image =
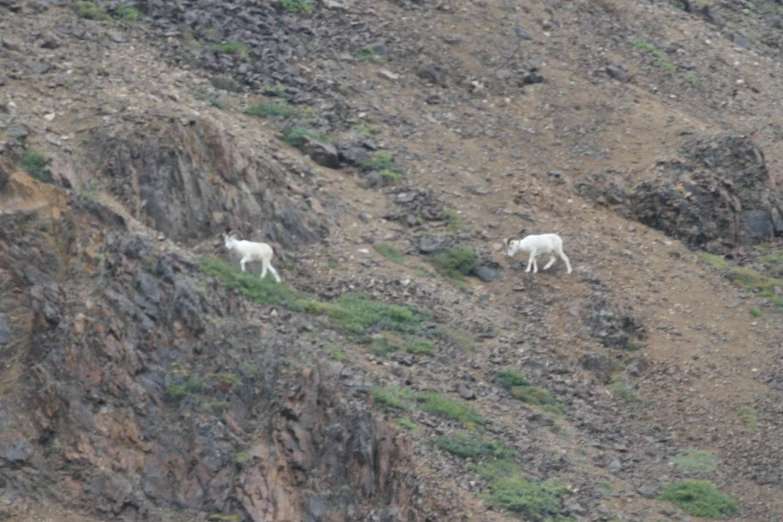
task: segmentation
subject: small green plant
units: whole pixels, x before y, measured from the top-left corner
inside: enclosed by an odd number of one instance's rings
[[[387,169],[382,170],[378,173],[385,185],[391,185],[397,181],[401,178],[400,174]]]
[[[424,411],[439,414],[451,419],[466,423],[469,425],[482,425],[486,422],[479,414],[475,408],[462,402],[457,402],[443,396],[438,393],[425,393],[418,396],[416,399],[422,401],[420,408]]]
[[[220,102],[217,97],[213,94],[199,91],[194,94],[196,98],[206,101],[215,107],[221,110],[225,110],[229,107],[225,104]]]
[[[773,291],[775,287],[783,287],[783,279],[779,279],[766,276],[751,268],[745,267],[733,267],[725,274],[735,285],[752,290]]]
[[[402,252],[391,244],[381,243],[374,245],[374,249],[382,256],[398,264],[402,264],[404,257]]]
[[[633,41],[632,45],[639,49],[650,53],[656,58],[655,65],[665,70],[673,75],[677,75],[677,68],[671,63],[667,54],[659,49],[654,45],[650,43],[642,41]]]
[[[408,344],[406,348],[407,352],[416,355],[420,355],[435,356],[435,348],[433,343],[422,339],[417,339]]]
[[[697,254],[701,260],[714,268],[719,269],[723,269],[728,267],[728,261],[724,257],[704,252],[701,252]]]
[[[386,170],[400,175],[403,171],[402,167],[396,164],[392,157],[391,153],[387,150],[380,149],[374,152],[369,159],[368,159],[361,164],[362,168],[367,171],[382,171]]]
[[[508,389],[517,386],[529,386],[530,382],[518,371],[510,368],[499,370],[495,377],[495,381],[498,385]]]
[[[599,487],[603,493],[605,495],[606,495],[610,494],[613,490],[612,484],[606,481],[603,481],[599,483]]]
[[[357,49],[355,53],[357,58],[361,61],[365,61],[373,63],[379,63],[383,61],[383,58],[373,50],[373,48],[369,46],[365,46]]]
[[[515,386],[511,388],[511,395],[516,399],[526,403],[541,407],[542,410],[556,416],[562,415],[565,410],[565,406],[554,399],[554,398],[547,390],[532,386]]]
[[[677,467],[681,469],[690,470],[704,473],[708,473],[717,469],[719,463],[719,459],[711,453],[696,449],[686,449],[680,451],[676,456],[672,458],[670,462]]]
[[[115,9],[116,13],[121,19],[129,21],[137,21],[140,16],[140,12],[137,8],[121,4]]]
[[[281,84],[276,84],[264,83],[261,88],[261,92],[267,96],[274,97],[286,98],[286,87]]]
[[[437,272],[449,279],[455,281],[462,282],[465,276],[471,273],[477,266],[477,257],[475,251],[468,246],[458,245],[437,254],[430,259]]]
[[[398,424],[409,431],[414,432],[418,429],[415,423],[408,418],[406,417],[402,417],[404,418],[399,418],[397,421]]]
[[[218,414],[229,410],[231,406],[229,402],[223,401],[217,401],[215,402],[206,402],[201,405],[206,409],[210,410],[215,413]]]
[[[464,353],[475,353],[475,340],[472,334],[466,331],[448,328],[440,329],[441,336],[449,340]]]
[[[435,442],[437,447],[463,458],[472,457],[492,457],[500,459],[507,459],[517,457],[518,453],[501,441],[487,439],[477,434],[461,432],[457,432],[452,436],[439,439]]]
[[[624,373],[623,373],[616,376],[609,385],[610,388],[614,393],[617,398],[629,403],[638,402],[639,400],[633,393],[633,387],[629,382],[628,376]]]
[[[79,1],[72,4],[72,8],[79,17],[91,20],[107,20],[111,18],[106,12],[106,10],[89,1]]]
[[[372,387],[372,393],[374,401],[379,404],[405,411],[410,410],[412,406],[412,398],[410,388],[401,388],[394,386],[388,387]]]
[[[760,297],[769,299],[771,302],[779,306],[783,306],[783,295],[779,295],[772,292],[764,291],[766,292],[760,292],[757,294],[759,298]]]
[[[761,318],[763,314],[760,308],[756,307],[752,307],[749,311],[750,315],[755,318]]]
[[[362,334],[371,329],[416,333],[420,330],[423,316],[418,310],[410,306],[393,305],[373,300],[360,293],[343,294],[337,301],[329,303],[312,303],[307,311],[326,315],[332,318],[346,330],[353,333]]]
[[[331,141],[329,137],[306,128],[297,126],[293,126],[285,130],[282,135],[283,141],[294,147],[298,147],[304,144],[307,138],[323,143],[327,143]]]
[[[351,127],[354,132],[365,138],[369,138],[376,135],[380,132],[377,125],[374,124],[374,122],[368,120],[358,124],[354,125]]]
[[[699,85],[702,84],[702,79],[697,75],[693,73],[689,73],[689,74],[684,75],[684,79],[695,85]]]
[[[761,256],[757,259],[766,266],[774,269],[778,269],[783,267],[783,255],[777,254],[769,254],[767,255]]]
[[[446,230],[451,234],[455,235],[459,233],[463,230],[463,219],[461,214],[457,211],[453,209],[445,209],[444,213],[446,220]]]
[[[48,164],[48,160],[38,151],[25,151],[18,165],[23,170],[35,179],[46,183],[51,182],[51,177],[46,168]]]
[[[197,379],[188,379],[186,381],[168,386],[164,393],[169,398],[178,401],[183,399],[189,395],[201,392],[203,384],[201,380]]]
[[[13,389],[11,386],[6,386],[8,387],[4,387],[0,393],[4,396],[8,395],[12,393]]]
[[[231,40],[225,43],[219,44],[215,46],[216,50],[225,54],[237,56],[239,58],[243,60],[248,57],[248,49],[246,45],[241,42]]]
[[[522,515],[524,519],[533,522],[565,522],[572,519],[560,515],[559,506],[559,498],[566,489],[554,481],[549,480],[543,482],[527,479],[522,475],[521,470],[511,467],[506,470],[507,476],[501,476],[492,481],[489,491],[480,495],[487,503]]]
[[[231,515],[213,514],[209,516],[209,520],[220,522],[240,522],[240,515]]]
[[[323,346],[331,356],[336,360],[340,362],[347,360],[347,357],[341,349],[332,343],[327,343]]]
[[[217,89],[226,91],[231,92],[241,92],[242,88],[240,84],[230,77],[223,75],[216,75],[210,79],[211,84]]]
[[[754,431],[758,429],[757,421],[758,417],[758,411],[755,409],[747,407],[742,407],[738,409],[738,414],[743,423],[750,429]]]
[[[625,350],[633,352],[633,351],[637,351],[643,347],[640,343],[633,341],[629,341],[625,346]]]
[[[296,116],[300,113],[297,108],[289,106],[286,102],[265,102],[249,108],[244,111],[244,114],[261,118],[284,117],[291,117]]]
[[[718,491],[715,485],[711,482],[698,480],[684,480],[665,487],[658,499],[669,501],[673,503],[688,514],[692,516],[719,519],[725,519],[731,517],[738,509],[737,502],[729,496]]]
[[[312,14],[312,5],[308,3],[304,0],[281,0],[280,4],[282,9],[287,12],[293,13]]]
[[[369,347],[369,351],[377,356],[384,357],[391,353],[398,351],[400,347],[387,339],[382,337],[376,337],[371,340]]]

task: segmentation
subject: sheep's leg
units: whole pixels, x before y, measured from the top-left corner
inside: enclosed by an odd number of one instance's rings
[[[260,277],[262,279],[266,276],[268,267],[267,269],[268,262],[266,261],[262,261],[262,271]]]
[[[537,264],[535,260],[536,254],[536,250],[534,249],[530,251],[529,256],[526,272],[530,272],[531,266],[535,267],[533,273],[537,273]]]
[[[550,258],[549,262],[542,268],[545,270],[549,269],[556,260],[556,259],[553,253],[550,253]]]
[[[561,247],[558,251],[558,253],[561,258],[566,264],[567,268],[567,272],[569,275],[572,271],[572,270],[569,259],[565,254],[562,249]]]
[[[246,271],[245,266],[245,265],[250,259],[246,256],[247,257],[243,257],[240,262],[241,266],[241,270],[244,272]]]
[[[271,264],[271,262],[265,262],[264,264],[264,268],[266,271],[267,265],[269,270],[272,274],[276,280],[277,284],[278,283],[282,282],[277,272]]]

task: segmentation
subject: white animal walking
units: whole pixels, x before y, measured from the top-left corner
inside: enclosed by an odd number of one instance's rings
[[[246,272],[245,265],[247,262],[262,261],[262,267],[261,280],[265,277],[268,269],[279,284],[281,280],[271,263],[272,258],[274,254],[272,247],[265,243],[261,243],[244,240],[239,240],[232,234],[224,234],[224,244],[227,249],[236,251],[242,257],[240,262],[242,271]]]
[[[533,235],[517,240],[504,239],[504,244],[506,248],[506,254],[510,259],[517,251],[522,251],[529,254],[528,262],[526,272],[530,272],[532,264],[533,268],[533,273],[537,273],[538,269],[535,257],[539,254],[550,254],[550,261],[543,268],[544,270],[548,269],[556,260],[555,253],[566,263],[568,275],[573,271],[568,258],[565,254],[562,247],[562,240],[560,236],[553,233],[548,234]]]

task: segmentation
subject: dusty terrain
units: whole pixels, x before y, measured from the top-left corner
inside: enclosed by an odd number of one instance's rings
[[[319,1],[298,10],[298,2],[139,2],[131,12],[116,2],[99,2],[96,17],[67,2],[0,0],[0,486],[0,520],[557,520],[624,521],[687,520],[691,516],[658,496],[667,485],[689,477],[709,481],[738,501],[730,520],[783,521],[783,327],[780,284],[738,284],[737,267],[783,278],[780,172],[783,151],[780,7],[776,2],[628,1]],[[559,484],[555,508],[541,515],[501,508],[489,494],[498,486],[471,465],[490,462],[488,456],[458,457],[437,444],[464,431],[500,442],[517,452],[508,458],[528,479]],[[253,300],[204,263],[210,256],[229,260],[218,236],[226,227],[274,245],[284,284],[313,301],[303,307],[290,295]],[[413,306],[424,319],[414,333],[369,326],[360,334],[341,328],[328,305],[357,291],[384,303]],[[561,233],[574,273],[558,261],[548,272],[524,273],[525,256],[504,260],[501,241],[525,231]],[[431,252],[455,245],[472,247],[487,277],[453,281],[433,269]],[[381,398],[383,390],[409,390],[412,396],[435,392],[476,409],[480,422],[428,411],[425,400],[404,399],[404,410]],[[518,399],[496,379],[502,369],[514,369],[560,404],[558,412]],[[719,459],[716,469],[700,473],[673,464],[672,459],[688,448],[708,452]],[[376,346],[408,342],[415,334],[432,343],[432,356],[398,351],[381,355]],[[249,107],[284,100],[299,113],[265,119],[243,113]],[[329,137],[295,147],[281,138],[295,125]],[[391,153],[379,168],[367,167],[377,149]],[[375,249],[386,244],[404,254],[393,261]],[[47,159],[43,169],[29,167],[33,150]]]

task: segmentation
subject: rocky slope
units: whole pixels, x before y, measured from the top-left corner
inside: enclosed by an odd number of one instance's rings
[[[690,515],[658,497],[667,485],[689,477],[707,480],[738,501],[731,520],[783,521],[781,458],[781,279],[780,106],[779,6],[776,2],[506,1],[141,2],[136,4],[0,0],[0,416],[0,515],[11,520],[605,520],[684,520]],[[523,230],[560,232],[575,270],[567,277],[561,264],[532,276],[501,257],[500,241]],[[226,227],[275,246],[283,287],[242,277],[215,258],[229,259],[217,238]],[[712,464],[690,469],[677,457],[697,449]],[[444,265],[466,246],[476,251],[476,264]]]

